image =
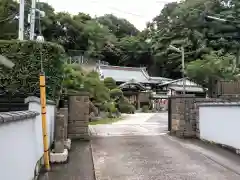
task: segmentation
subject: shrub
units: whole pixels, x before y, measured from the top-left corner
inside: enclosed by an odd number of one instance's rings
[[[149,111],[149,106],[148,105],[144,105],[142,108],[142,112],[146,112],[145,113]]]
[[[104,84],[107,88],[111,90],[117,87],[116,82],[113,78],[109,77],[108,77],[104,79]]]
[[[77,91],[78,91],[83,83],[84,76],[83,72],[79,71],[81,70],[77,70],[71,65],[65,64],[64,69],[64,73],[63,88],[67,90],[68,91],[72,91],[70,90]]]
[[[96,103],[102,103],[106,101],[110,100],[109,91],[109,89],[105,87],[103,83],[99,78],[91,77],[84,77],[84,88],[86,91],[90,93],[90,98]]]
[[[112,89],[110,92],[110,97],[114,99],[116,99],[117,97],[117,99],[121,97],[123,97],[123,93],[121,89],[115,88],[116,89]]]
[[[118,106],[120,112],[123,113],[134,113],[135,111],[135,107],[132,105],[128,103],[119,103]]]
[[[12,40],[10,41],[0,40],[0,54],[6,57],[15,63],[15,67],[12,69],[7,69],[0,65],[0,86],[6,90],[13,91],[18,90],[25,94],[39,94],[39,76],[41,68],[41,58],[43,62],[43,67],[45,72],[46,78],[46,87],[47,99],[55,100],[59,98],[63,76],[63,66],[65,58],[65,52],[63,48],[57,44],[46,42],[40,44],[34,41],[24,41]]]

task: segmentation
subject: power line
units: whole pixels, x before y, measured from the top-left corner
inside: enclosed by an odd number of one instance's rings
[[[112,6],[105,6],[116,11],[118,11],[118,12],[127,14],[135,16],[141,18],[145,18],[146,16],[138,14],[137,14],[130,12],[122,10]],[[172,3],[166,0],[159,0],[154,3],[158,3],[159,4],[160,3],[165,4]],[[97,4],[101,3],[101,4],[103,3],[99,1],[90,0],[87,2],[95,3],[99,3]]]

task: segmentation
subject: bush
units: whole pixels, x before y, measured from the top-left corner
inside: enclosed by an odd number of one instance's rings
[[[131,113],[134,113],[135,111],[135,107],[132,105],[128,103],[119,103],[118,106],[120,112],[123,113],[129,113],[127,114]]]
[[[57,44],[51,43],[46,42],[41,44],[34,41],[24,41],[12,40],[10,41],[0,40],[0,54],[6,57],[15,63],[15,67],[12,69],[8,69],[0,65],[0,77],[1,81],[0,84],[5,90],[14,91],[18,90],[25,94],[39,94],[39,76],[41,68],[41,58],[43,62],[43,67],[45,72],[46,78],[46,87],[47,99],[55,100],[59,98],[63,76],[63,66],[65,58],[65,52],[63,48]]]
[[[93,77],[89,76],[91,77],[84,77],[84,90],[85,90],[90,93],[90,98],[96,103],[102,103],[110,100],[109,89],[105,87],[102,81],[98,78]]]
[[[113,78],[109,77],[108,77],[104,79],[104,84],[107,88],[111,90],[117,87],[116,82]]]
[[[142,108],[142,112],[146,112],[145,113],[149,111],[149,106],[148,105],[144,105]]]
[[[115,88],[116,89],[112,89],[110,92],[110,97],[114,99],[118,98],[123,97],[123,93],[121,89]]]

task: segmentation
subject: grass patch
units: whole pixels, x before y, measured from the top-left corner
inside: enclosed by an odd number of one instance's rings
[[[104,118],[96,121],[90,122],[89,121],[89,125],[93,125],[104,124],[111,124],[118,121],[122,120],[122,117],[118,117],[120,118]]]

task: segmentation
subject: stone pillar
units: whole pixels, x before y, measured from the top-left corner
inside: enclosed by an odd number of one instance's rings
[[[139,96],[139,92],[136,97],[137,101],[137,110],[141,109],[140,108],[140,103]]]
[[[68,108],[60,108],[59,111],[60,114],[64,115],[64,140],[67,140],[68,136],[68,131],[67,133],[68,125]]]
[[[56,116],[55,127],[55,138],[54,149],[54,153],[63,153],[64,151],[64,115],[59,113],[58,112]]]
[[[68,137],[71,139],[78,139],[89,140],[89,131],[88,127],[89,119],[89,94],[85,92],[80,92],[82,93],[74,94],[69,96],[69,112],[68,131]]]

